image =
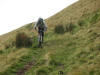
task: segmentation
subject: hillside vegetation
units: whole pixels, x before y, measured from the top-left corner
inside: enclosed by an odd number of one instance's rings
[[[35,31],[33,31],[33,27],[34,23],[31,23],[24,26],[16,30],[1,36],[0,37],[0,75],[100,75],[100,6],[100,0],[79,0],[79,1],[64,9],[62,11],[47,19],[46,18],[46,22],[48,26],[48,30],[45,34],[43,48],[37,48],[37,32]],[[21,33],[19,32],[23,32],[29,37],[30,37],[33,42],[33,45],[29,47],[16,48],[15,42],[17,33]],[[62,72],[64,74],[58,74]]]

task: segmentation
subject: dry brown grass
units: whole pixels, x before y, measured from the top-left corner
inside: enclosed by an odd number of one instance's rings
[[[100,9],[100,0],[81,0],[64,9],[60,12],[56,14],[55,15],[50,17],[51,18],[46,19],[46,22],[48,26],[48,31],[47,33],[51,31],[56,27],[54,26],[61,25],[66,25],[71,22],[75,23],[79,21],[80,19],[85,17],[86,16],[90,13],[92,13]],[[13,64],[15,62],[22,56],[26,54],[27,54],[28,50],[26,49],[20,49],[22,50],[17,50],[14,52],[9,53],[9,55],[7,57],[7,63],[5,63],[6,61],[6,55],[0,55],[0,72],[3,71]],[[5,34],[1,36],[0,37],[0,50],[4,50],[6,42],[7,43],[12,42],[12,40],[15,40],[15,35],[16,37],[17,32],[24,32],[30,36],[36,36],[37,34],[37,33],[31,29],[30,31],[27,27],[29,25],[26,25],[16,30],[9,33]],[[82,37],[80,38],[88,37],[88,35],[86,35],[89,30],[93,30],[95,32],[100,33],[100,22],[96,23],[94,27],[87,29],[81,30],[74,35],[72,36],[75,37]],[[77,68],[75,71],[74,69],[72,73],[69,73],[69,75],[82,75],[82,70],[85,68],[80,69],[82,68]],[[66,37],[69,36],[70,36],[70,34],[65,34],[62,36],[56,37],[61,39]],[[90,44],[93,45],[94,45],[100,42],[100,38],[96,38],[96,41],[95,39],[94,44]],[[54,47],[52,45],[51,50],[53,50],[52,48]],[[31,24],[33,28],[34,23],[33,26],[32,24]],[[98,68],[96,67],[94,66],[94,68]],[[52,38],[47,38],[50,39]],[[35,32],[36,34],[34,34]],[[54,51],[56,51],[55,49]],[[85,35],[87,36],[84,36]],[[55,40],[55,37],[54,38]],[[80,48],[79,49],[80,51]]]
[[[81,18],[87,14],[97,11],[99,9],[100,9],[99,5],[100,7],[100,0],[79,0],[79,1],[64,9],[60,12],[54,15],[47,19],[46,18],[46,22],[49,28],[49,31],[54,29],[54,26],[59,25],[65,25],[71,22],[75,23],[76,22]],[[10,39],[15,39],[13,38],[17,35],[15,34],[20,31],[20,32],[23,31],[27,33],[28,34],[32,33],[30,34],[32,34],[33,31],[31,30],[29,30],[25,27],[29,25],[26,25],[16,30],[9,33],[5,34],[1,36],[0,37],[0,49],[3,49],[4,48],[4,44]],[[33,27],[34,24],[35,23],[31,24]]]

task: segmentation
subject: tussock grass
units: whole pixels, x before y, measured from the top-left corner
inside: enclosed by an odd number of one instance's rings
[[[65,9],[53,16],[45,20],[49,28],[50,27],[48,31],[45,36],[45,41],[43,45],[44,46],[43,49],[40,49],[35,47],[37,44],[37,34],[33,33],[31,28],[33,24],[31,23],[18,29],[14,31],[4,35],[0,37],[0,73],[1,71],[0,75],[16,75],[16,73],[19,69],[24,67],[28,62],[34,60],[36,63],[36,65],[26,72],[25,75],[59,75],[57,74],[61,71],[63,71],[64,75],[68,74],[69,75],[85,75],[83,74],[90,75],[100,75],[100,32],[100,9],[99,4],[100,6],[100,1],[98,0],[80,0],[80,1]],[[25,32],[28,36],[33,37],[34,37],[34,44],[29,48],[24,48],[18,49],[14,47],[12,47],[5,49],[3,46],[7,43],[9,44],[10,42],[15,40],[15,37],[18,32]],[[56,34],[54,30],[57,25],[62,25],[63,30],[65,30],[63,34]],[[58,31],[59,33],[59,29],[58,27]],[[14,34],[13,36],[11,35]]]

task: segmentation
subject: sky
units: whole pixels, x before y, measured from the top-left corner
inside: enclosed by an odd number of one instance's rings
[[[32,22],[37,21],[38,18],[41,17],[45,19],[55,14],[63,9],[68,6],[72,4],[77,1],[79,0],[0,0],[0,35],[7,33],[20,27],[24,25]]]

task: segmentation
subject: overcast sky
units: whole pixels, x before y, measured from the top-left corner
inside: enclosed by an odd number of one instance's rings
[[[45,19],[55,14],[63,9],[68,6],[72,4],[77,1],[79,0],[0,0],[0,35],[4,34],[20,27],[31,22],[35,21],[40,17],[44,18]]]

